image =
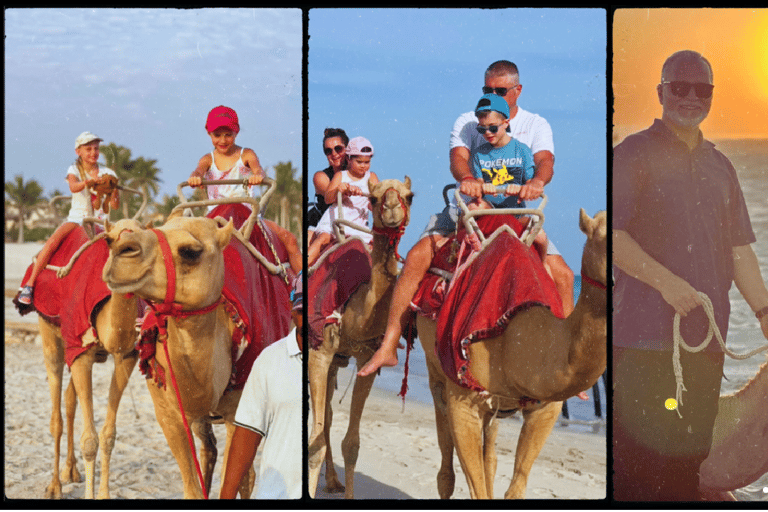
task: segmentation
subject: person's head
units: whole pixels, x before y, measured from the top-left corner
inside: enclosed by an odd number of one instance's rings
[[[374,155],[374,149],[370,141],[363,137],[355,137],[349,141],[346,149],[346,153],[348,161],[347,169],[353,176],[362,177],[370,168],[371,160]]]
[[[494,93],[504,98],[509,106],[511,114],[516,114],[517,104],[517,100],[520,95],[522,90],[522,86],[519,81],[519,74],[517,66],[512,62],[505,60],[500,60],[491,64],[487,69],[485,73],[485,80],[483,90],[484,94]]]
[[[323,151],[327,158],[329,164],[335,171],[346,168],[346,147],[349,142],[349,138],[343,129],[337,128],[325,128],[323,136]]]
[[[235,140],[240,129],[237,113],[232,109],[224,106],[218,106],[211,110],[208,115],[205,128],[211,139],[215,149],[222,153],[226,153],[234,146]]]
[[[508,120],[510,111],[509,106],[502,97],[495,94],[485,94],[479,101],[475,109],[475,113],[478,119],[477,131],[482,134],[489,143],[495,147],[506,144],[509,140],[509,136],[506,132],[509,122]]]
[[[711,108],[713,89],[713,75],[712,68],[707,59],[697,52],[689,50],[684,50],[672,54],[665,62],[662,68],[661,83],[657,85],[657,94],[663,109],[662,119],[674,126],[685,129],[697,128],[700,123],[706,118]]]
[[[86,166],[90,168],[96,165],[100,154],[99,150],[100,144],[103,140],[92,133],[86,131],[82,133],[76,138],[75,145],[75,151],[78,157],[77,163]]]

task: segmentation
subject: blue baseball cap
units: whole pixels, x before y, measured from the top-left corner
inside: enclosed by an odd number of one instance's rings
[[[508,102],[503,97],[490,93],[482,96],[475,109],[475,113],[486,111],[495,111],[503,115],[508,120],[510,113]]]

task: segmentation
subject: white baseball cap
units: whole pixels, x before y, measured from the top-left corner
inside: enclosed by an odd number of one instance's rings
[[[101,138],[87,131],[80,134],[76,139],[75,145],[75,149],[82,145],[87,144],[95,140],[104,141]]]
[[[346,153],[349,156],[373,156],[374,152],[372,144],[364,137],[359,136],[350,140],[347,146]]]

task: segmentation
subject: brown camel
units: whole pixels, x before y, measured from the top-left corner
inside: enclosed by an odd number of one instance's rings
[[[588,237],[583,253],[581,275],[592,279],[585,280],[574,311],[565,319],[556,318],[548,308],[535,306],[517,313],[510,321],[502,335],[473,343],[469,347],[470,368],[477,381],[488,393],[479,393],[460,386],[446,376],[435,353],[436,322],[420,315],[417,319],[417,330],[427,358],[430,388],[434,399],[438,440],[443,460],[437,478],[439,496],[443,499],[449,499],[454,490],[453,451],[455,447],[473,499],[492,499],[496,465],[495,442],[498,426],[497,418],[509,411],[522,410],[524,421],[517,445],[513,479],[505,495],[507,499],[524,499],[530,470],[558,418],[563,400],[591,387],[606,368],[607,333],[607,300],[604,284],[607,277],[607,212],[599,212],[593,220],[581,209],[580,228]]]
[[[722,492],[734,490],[751,484],[768,472],[768,412],[765,407],[768,402],[768,362],[762,364],[756,375],[740,390],[734,394],[720,397],[718,414],[714,425],[712,445],[709,455],[700,468],[700,485],[703,489]]]
[[[127,230],[119,221],[106,237],[111,253],[104,269],[103,279],[113,291],[135,294],[156,304],[171,302],[182,310],[179,315],[167,317],[167,349],[170,359],[170,365],[163,345],[158,341],[155,356],[157,365],[164,369],[167,383],[163,388],[148,378],[147,382],[158,420],[181,471],[185,498],[203,498],[205,494],[199,480],[193,452],[184,424],[184,419],[201,442],[200,465],[206,491],[210,489],[217,453],[211,422],[221,419],[227,424],[227,438],[224,456],[225,469],[234,427],[233,421],[242,389],[228,390],[233,368],[233,332],[237,328],[222,299],[225,276],[224,250],[229,243],[234,231],[232,220],[221,228],[215,220],[203,217],[183,217],[180,209],[173,212],[163,226],[155,230]],[[242,498],[250,498],[256,474],[251,467],[240,483],[239,492]],[[167,241],[176,275],[166,267],[160,239],[163,234]],[[180,394],[184,413],[180,412],[171,370]],[[166,289],[174,275],[177,286]],[[286,290],[286,315],[276,312],[281,318],[288,315]],[[285,320],[286,333],[290,324]]]
[[[389,178],[369,187],[373,216],[372,276],[369,282],[362,284],[350,298],[345,306],[339,323],[326,325],[323,334],[323,342],[319,349],[309,351],[309,378],[313,421],[309,442],[309,494],[314,497],[319,477],[321,465],[326,458],[332,413],[330,404],[339,358],[346,360],[351,356],[355,357],[358,370],[369,360],[380,343],[385,329],[391,296],[398,272],[397,245],[384,231],[396,232],[405,228],[408,222],[412,196],[410,179],[406,176],[405,183]],[[345,467],[345,498],[354,499],[354,473],[360,444],[359,431],[361,416],[375,377],[375,373],[365,377],[358,377],[354,385],[347,433],[341,444]],[[326,473],[327,487],[332,490],[344,489],[338,481],[329,455],[325,463],[332,469]]]
[[[137,360],[137,354],[134,349],[137,337],[135,328],[137,305],[137,297],[114,292],[97,311],[93,325],[99,338],[94,338],[89,329],[83,336],[83,346],[91,344],[90,348],[75,359],[70,368],[71,376],[65,399],[67,418],[67,454],[64,466],[59,475],[60,442],[63,431],[63,422],[61,412],[61,400],[65,345],[60,328],[40,315],[39,322],[52,405],[50,429],[54,440],[54,466],[52,480],[46,490],[46,498],[61,498],[61,483],[81,481],[74,453],[73,430],[76,404],[79,399],[82,408],[84,426],[81,438],[81,449],[85,464],[86,484],[84,498],[94,499],[96,453],[101,451],[101,477],[97,498],[109,499],[109,482],[110,460],[116,437],[116,416],[120,400]],[[108,354],[113,354],[115,367],[110,387],[107,415],[101,432],[97,434],[94,421],[92,378],[93,363],[106,361]],[[124,221],[139,226],[136,220]]]

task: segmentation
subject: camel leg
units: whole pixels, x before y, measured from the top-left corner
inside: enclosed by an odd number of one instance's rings
[[[95,353],[98,346],[94,345],[91,348],[76,358],[71,367],[71,372],[78,401],[80,402],[83,415],[83,432],[81,436],[81,450],[85,467],[85,499],[94,499],[95,469],[96,459],[99,447],[99,440],[98,433],[95,427],[93,407],[92,368],[95,361]]]
[[[496,441],[498,430],[498,420],[491,414],[485,414],[483,418],[483,451],[484,469],[486,477],[487,495],[492,498],[494,495],[493,490],[495,477],[497,466]]]
[[[244,474],[238,487],[238,492],[240,496],[240,499],[249,499],[255,486],[256,473],[252,464],[248,471]],[[231,443],[235,429],[235,424],[228,422],[226,424],[227,434],[224,454],[223,459],[221,483],[224,483],[227,464]]]
[[[326,448],[325,465],[326,469],[325,476],[326,484],[325,491],[329,493],[338,493],[345,492],[345,487],[341,483],[338,477],[333,460],[330,436],[333,415],[332,400],[337,381],[338,367],[332,364],[329,370],[326,388],[326,403],[324,432]]]
[[[513,479],[505,495],[505,499],[524,499],[526,491],[527,481],[533,464],[539,454],[560,414],[563,402],[550,402],[540,409],[523,412],[524,422],[519,437],[516,452]]]
[[[470,493],[471,499],[492,499],[487,493],[488,488],[486,481],[484,455],[484,445],[482,437],[483,421],[477,408],[472,406],[466,392],[452,383],[448,385],[453,389],[449,389],[448,410],[449,426],[451,430],[459,460],[467,481]]]
[[[54,463],[52,479],[46,490],[46,498],[61,499],[61,481],[59,475],[60,441],[63,430],[63,422],[61,414],[61,395],[64,359],[63,343],[57,333],[55,327],[40,319],[39,321],[40,331],[42,337],[44,358],[48,380],[51,402],[51,412],[50,431],[54,441]]]
[[[109,488],[110,460],[116,437],[116,430],[117,412],[121,398],[137,361],[138,353],[132,352],[124,356],[120,354],[114,354],[114,370],[110,386],[108,406],[105,422],[100,433],[99,442],[101,453],[101,470],[98,499],[110,499]]]
[[[64,467],[61,471],[61,482],[66,483],[73,482],[78,483],[83,480],[77,468],[77,460],[75,455],[74,434],[74,427],[77,399],[76,393],[73,380],[70,378],[69,384],[65,393],[65,402],[67,422],[67,453]]]
[[[170,382],[166,390],[161,389],[149,378],[147,384],[155,409],[156,418],[162,429],[167,442],[179,467],[182,479],[185,499],[203,499],[204,497],[197,473],[183,421],[178,410],[178,405]]]
[[[354,499],[354,474],[359,453],[360,439],[359,433],[360,429],[360,423],[363,410],[376,376],[376,372],[363,377],[358,376],[355,381],[350,405],[349,422],[347,432],[342,442],[342,454],[344,459],[345,469],[345,484],[346,488],[345,495],[345,499]],[[357,359],[357,369],[360,370],[367,361],[361,361]]]
[[[215,437],[211,423],[204,417],[193,422],[190,426],[195,436],[200,440],[199,457],[199,463],[202,471],[206,489],[206,493],[210,496],[213,474],[218,453]]]
[[[440,499],[450,499],[454,491],[455,485],[455,475],[453,467],[453,460],[454,446],[448,422],[447,409],[447,391],[441,377],[442,373],[440,369],[434,368],[429,358],[427,363],[429,378],[429,384],[434,404],[438,444],[441,454],[441,465],[437,477],[437,486]]]
[[[321,466],[325,458],[326,449],[325,414],[328,374],[333,358],[333,352],[327,348],[329,340],[335,340],[335,344],[338,345],[338,324],[331,324],[325,328],[323,345],[318,350],[312,349],[309,352],[308,370],[309,376],[311,409],[313,422],[308,444],[308,485],[310,497],[314,498],[319,478]]]

